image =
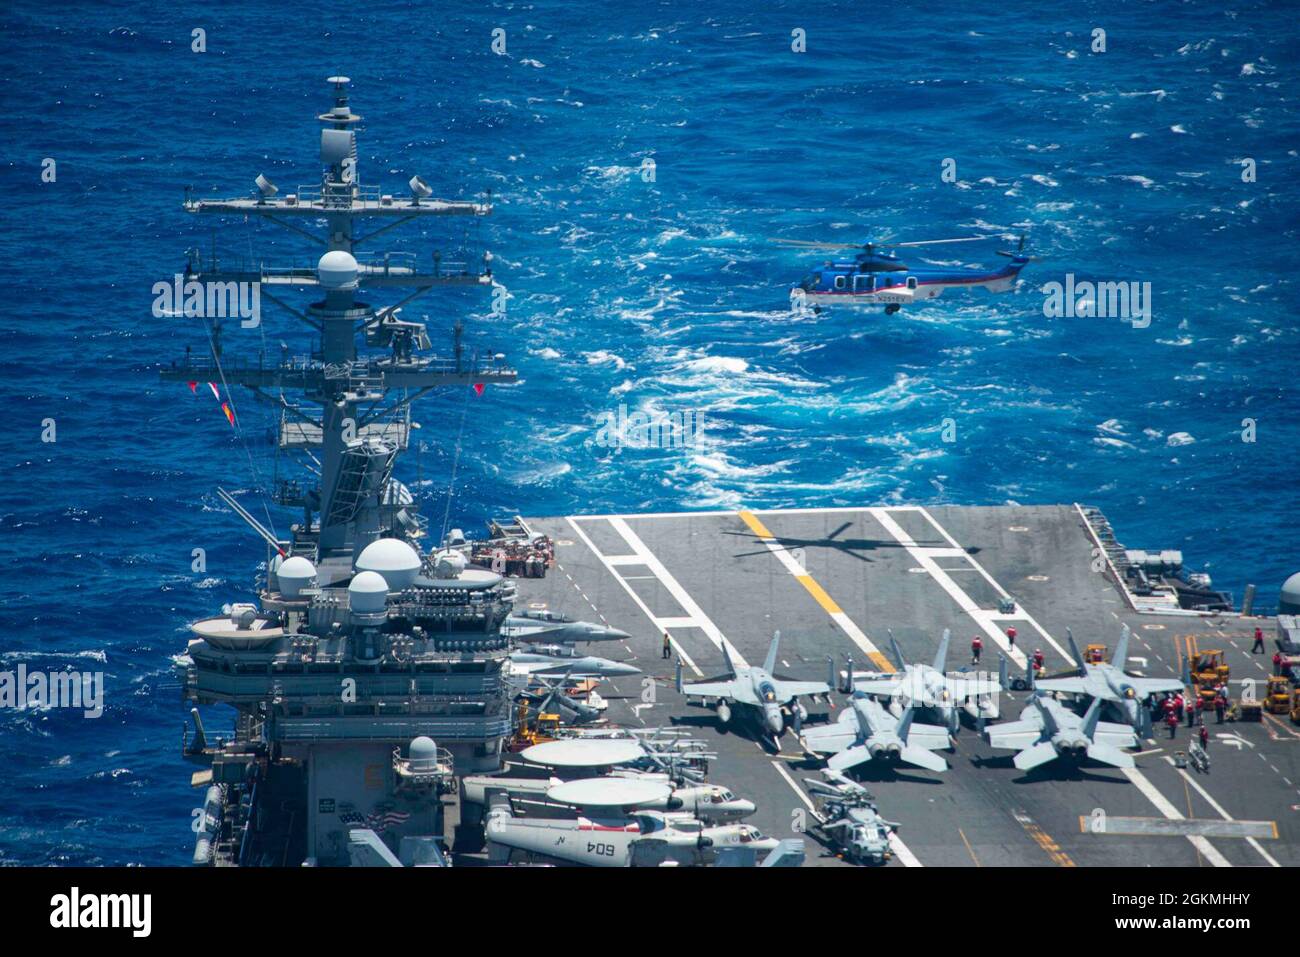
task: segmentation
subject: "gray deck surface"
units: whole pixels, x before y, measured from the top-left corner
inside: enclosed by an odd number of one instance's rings
[[[953,629],[949,669],[968,665],[970,638],[983,634],[986,667],[995,668],[1007,624],[1018,629],[1015,659],[1042,647],[1049,673],[1064,669],[1067,625],[1079,643],[1115,644],[1122,622],[1134,629],[1128,669],[1151,676],[1180,673],[1177,644],[1185,634],[1227,651],[1234,681],[1267,676],[1272,653],[1250,655],[1253,620],[1142,615],[1131,612],[1108,577],[1093,570],[1091,540],[1074,506],[905,507],[529,519],[531,526],[556,540],[556,565],[544,580],[519,580],[520,604],[609,623],[633,635],[628,643],[587,646],[592,653],[633,662],[656,680],[654,703],[644,707],[640,675],[603,685],[613,723],[654,727],[672,722],[695,728],[719,753],[709,778],[759,803],[753,823],[773,836],[791,836],[807,798],[800,779],[819,775],[788,733],[777,756],[743,733],[720,730],[712,711],[685,704],[672,688],[673,663],[661,659],[661,634],[666,627],[687,662],[686,679],[722,671],[716,640],[722,635],[750,663],[761,663],[774,630],[782,632],[779,671],[795,677],[824,679],[827,654],[872,669],[865,646],[885,649],[890,628],[908,659],[931,661],[943,628]],[[1100,866],[1289,866],[1300,862],[1297,824],[1300,728],[1266,714],[1263,724],[1210,724],[1210,773],[1175,769],[1171,754],[1189,743],[1185,725],[1172,745],[1163,729],[1144,745],[1136,773],[1090,764],[1072,771],[1052,764],[1026,775],[1010,765],[1010,752],[989,749],[968,725],[960,733],[946,774],[863,765],[861,779],[874,791],[884,817],[900,822],[903,849],[889,866]],[[1081,825],[1098,811],[1119,818],[1276,823],[1276,838],[1217,836],[1264,833],[1257,823],[1248,827],[1152,826],[1150,835],[1125,820],[1122,834],[1094,834]],[[842,866],[810,839],[808,864]],[[998,616],[997,599],[1006,592],[1020,603],[1014,616]],[[1015,720],[1022,703],[1004,694],[1001,720]],[[833,720],[845,698],[835,693],[827,716]]]

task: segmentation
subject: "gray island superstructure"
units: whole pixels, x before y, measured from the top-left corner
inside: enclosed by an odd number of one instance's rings
[[[278,407],[280,451],[300,455],[319,482],[280,481],[275,502],[301,511],[287,538],[277,537],[223,491],[222,498],[268,542],[268,566],[257,604],[234,604],[218,617],[198,622],[181,665],[185,693],[196,705],[229,704],[237,713],[233,740],[207,742],[197,710],[185,754],[212,769],[195,773],[196,783],[209,785],[204,809],[196,814],[196,863],[297,865],[359,862],[443,863],[443,794],[451,790],[452,773],[496,768],[513,717],[503,669],[512,642],[500,631],[512,607],[515,585],[503,575],[468,564],[464,548],[424,550],[427,529],[407,488],[393,476],[394,460],[409,445],[411,401],[441,387],[511,382],[517,377],[499,355],[466,356],[457,322],[453,358],[425,358],[430,342],[423,324],[399,319],[399,308],[425,292],[448,285],[490,286],[490,270],[397,256],[358,256],[356,246],[419,217],[484,216],[489,205],[435,200],[420,177],[410,179],[410,195],[392,196],[361,184],[357,169],[356,123],[345,77],[332,77],[335,106],[321,116],[321,183],[284,196],[262,176],[252,197],[215,201],[186,198],[188,212],[256,216],[311,236],[324,249],[314,269],[249,263],[232,268],[191,255],[184,280],[201,284],[258,283],[262,294],[316,330],[319,345],[309,356],[254,363],[223,355],[217,319],[208,330],[213,349],[205,360],[188,356],[161,373],[165,381],[242,386]],[[300,310],[274,297],[280,286],[315,292],[319,298]],[[382,308],[359,297],[394,289],[404,297]],[[361,223],[378,223],[363,237],[355,231]]]

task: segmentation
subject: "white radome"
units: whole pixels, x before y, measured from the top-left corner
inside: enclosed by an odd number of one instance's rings
[[[421,570],[421,560],[414,548],[402,540],[393,538],[381,538],[368,545],[355,560],[355,568],[359,571],[369,571],[379,573],[387,583],[389,589],[395,591],[410,587]]]
[[[275,572],[281,594],[286,597],[293,598],[298,597],[302,589],[310,586],[316,576],[316,570],[312,562],[301,556],[292,556],[280,563]]]
[[[388,587],[384,578],[376,572],[362,571],[353,578],[348,589],[350,607],[352,611],[363,614],[372,614],[381,612],[385,609]]]
[[[323,255],[318,264],[318,277],[322,285],[328,288],[339,289],[355,286],[359,270],[358,261],[349,253],[342,250],[333,250]]]

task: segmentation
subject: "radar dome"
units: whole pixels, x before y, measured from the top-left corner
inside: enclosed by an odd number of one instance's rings
[[[316,576],[316,570],[311,561],[301,556],[292,556],[281,563],[275,571],[276,577],[279,583],[279,590],[284,597],[295,598],[299,596],[303,588],[310,587]]]
[[[365,614],[375,614],[385,611],[388,588],[384,578],[374,571],[362,571],[353,578],[348,588],[350,608],[354,612]]]
[[[342,250],[333,250],[323,255],[318,264],[318,276],[321,284],[327,288],[334,289],[349,288],[355,286],[359,270],[357,260],[349,253]]]
[[[1281,589],[1278,613],[1285,615],[1300,615],[1300,571],[1289,577],[1283,584]]]
[[[435,770],[437,763],[437,746],[433,739],[427,736],[420,736],[415,738],[410,742],[408,754],[411,765],[414,770]]]
[[[388,584],[389,589],[394,591],[409,587],[413,583],[421,568],[421,560],[414,548],[402,540],[393,538],[381,538],[368,545],[356,559],[355,568],[359,571],[370,571],[379,573]]]

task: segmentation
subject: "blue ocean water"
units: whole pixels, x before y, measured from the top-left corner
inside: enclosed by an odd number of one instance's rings
[[[308,247],[274,226],[194,220],[179,208],[186,184],[200,196],[244,194],[259,171],[286,188],[316,180],[316,115],[330,104],[325,75],[347,72],[362,115],[360,178],[398,192],[413,172],[450,198],[492,193],[496,215],[468,232],[459,223],[390,233],[397,249],[487,247],[510,298],[503,316],[481,295],[450,293],[413,305],[439,341],[464,316],[470,347],[503,350],[522,371],[519,386],[425,399],[416,412],[426,450],[403,473],[439,525],[463,412],[464,430],[451,514],[471,530],[489,515],[894,503],[1088,503],[1102,507],[1130,547],[1178,548],[1225,589],[1258,582],[1264,606],[1300,562],[1295,546],[1300,406],[1297,402],[1297,27],[1292,4],[1186,2],[819,5],[726,0],[626,5],[556,3],[280,5],[240,3],[7,4],[0,14],[4,296],[0,299],[0,442],[7,479],[0,494],[0,662],[106,672],[108,708],[98,721],[59,711],[0,711],[0,863],[184,864],[191,848],[189,767],[178,758],[183,708],[169,658],[184,649],[187,622],[248,593],[262,547],[214,497],[216,484],[254,494],[272,473],[271,412],[238,395],[243,443],[207,396],[160,384],[152,367],[202,343],[192,326],[151,318],[152,284],[181,270],[187,247],[307,261]],[[931,238],[1026,229],[1035,256],[1016,295],[952,294],[885,320],[878,312],[792,316],[787,290],[817,258],[769,245],[769,237],[848,241]],[[1144,330],[1110,319],[1045,319],[1039,284],[1066,277],[1151,282],[1154,317]],[[623,404],[633,411],[697,411],[706,423],[695,449],[610,451],[594,442],[601,417]],[[309,348],[300,326],[269,307],[261,329],[227,334],[227,354]],[[933,248],[930,261],[971,264],[995,261],[995,243]],[[190,571],[196,547],[207,549],[207,573]],[[207,52],[191,52],[193,29],[206,30]],[[1091,52],[1093,28],[1106,30],[1106,52]],[[504,56],[490,50],[496,27],[507,31]],[[44,158],[57,161],[55,183],[41,183]],[[793,30],[806,30],[807,52],[791,51]],[[957,183],[941,180],[944,159],[956,160]],[[42,421],[53,418],[58,441],[42,443]],[[1244,158],[1256,161],[1257,181],[1242,182]],[[956,442],[940,440],[944,419],[956,422]]]

